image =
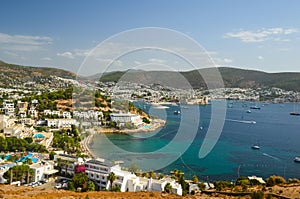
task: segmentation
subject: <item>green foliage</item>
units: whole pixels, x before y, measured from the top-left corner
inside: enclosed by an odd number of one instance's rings
[[[89,181],[87,187],[87,191],[95,191],[95,184],[91,181]]]
[[[202,182],[201,182],[197,184],[199,185],[198,186],[200,190],[205,190],[206,189],[206,185]]]
[[[149,124],[150,124],[150,120],[146,117],[143,117],[142,120],[144,123]]]
[[[31,139],[24,139],[13,137],[8,137],[6,138],[0,137],[0,151],[8,151],[12,152],[19,151],[19,152],[24,151],[32,151],[44,153],[47,152],[45,146],[35,143],[28,143],[27,140],[31,141]]]
[[[138,171],[138,167],[135,163],[131,163],[128,169],[129,172],[136,173]]]
[[[111,191],[113,188],[113,182],[115,181],[116,177],[116,176],[114,172],[110,172],[108,178],[109,183],[110,181],[110,185]]]
[[[79,188],[81,188],[82,191],[87,191],[88,189],[88,184],[89,180],[87,174],[84,172],[80,172],[75,174],[70,182],[71,182],[73,186],[72,188],[74,187],[76,191]],[[90,183],[90,188],[92,188],[92,186]]]
[[[27,143],[31,144],[33,141],[34,140],[30,137],[25,137],[27,138],[23,138],[27,141]]]
[[[232,183],[228,181],[218,181],[214,182],[215,189],[218,191],[221,191],[225,189],[226,188],[231,188],[233,187],[233,183]]]
[[[54,156],[57,154],[55,152],[51,151],[49,155],[49,159],[52,160],[54,160]]]
[[[255,191],[251,193],[251,199],[263,199],[264,197],[264,193],[260,191]]]
[[[116,192],[121,192],[121,190],[119,186],[115,186],[113,187],[112,187],[111,191]]]
[[[283,177],[279,176],[271,176],[267,179],[266,184],[266,185],[270,187],[273,186],[280,184],[282,184],[286,183],[285,179]]]
[[[54,132],[53,136],[54,135],[52,147],[56,148],[61,149],[69,153],[81,153],[80,142],[81,140],[79,132],[76,126],[72,125],[72,129],[69,132],[64,129]]]
[[[164,191],[167,193],[172,193],[172,187],[170,183],[167,183],[164,188]]]
[[[14,181],[20,181],[22,183],[24,180],[27,183],[29,183],[30,179],[33,175],[33,171],[28,165],[24,164],[22,165],[17,165],[13,167],[12,167],[7,171],[3,174],[3,177],[8,180],[9,184],[10,183]]]
[[[197,176],[195,174],[192,178],[193,183],[197,184],[199,181]]]

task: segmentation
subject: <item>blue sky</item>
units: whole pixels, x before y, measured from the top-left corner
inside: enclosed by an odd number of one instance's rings
[[[172,0],[161,1],[157,0],[146,1],[142,0],[72,1],[68,0],[60,1],[56,0],[48,1],[29,0],[25,1],[9,0],[0,1],[1,8],[0,17],[0,59],[7,62],[25,65],[58,67],[77,72],[88,53],[99,44],[112,36],[131,29],[147,27],[160,27],[174,30],[184,34],[193,39],[206,49],[216,65],[220,66],[225,65],[242,68],[262,70],[267,72],[294,71],[300,72],[299,62],[300,42],[300,16],[299,11],[300,1],[294,0],[207,0],[184,1]],[[130,67],[125,60],[118,60],[118,66],[120,70]],[[155,57],[147,56],[147,60],[159,63],[164,63],[159,61],[163,57]],[[105,46],[106,51],[110,50],[109,46]],[[96,72],[91,70],[87,74]],[[114,48],[110,52],[115,53]],[[130,45],[135,42],[126,43]],[[142,39],[147,40],[146,36]]]

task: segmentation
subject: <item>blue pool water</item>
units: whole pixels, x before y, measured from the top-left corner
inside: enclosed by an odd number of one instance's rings
[[[34,133],[33,138],[44,138],[46,137],[42,134],[35,134]]]
[[[144,125],[143,127],[142,125],[142,129],[150,129],[152,127],[148,125]]]

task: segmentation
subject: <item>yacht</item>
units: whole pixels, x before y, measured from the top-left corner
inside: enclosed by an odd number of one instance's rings
[[[260,107],[256,106],[250,106],[250,109],[260,109]]]
[[[296,112],[290,112],[290,115],[299,116],[300,116],[300,113]]]
[[[247,110],[247,113],[251,113],[251,110]]]
[[[257,144],[253,145],[252,146],[251,148],[253,149],[257,149],[256,150],[260,149],[260,146]]]
[[[299,163],[300,163],[300,157],[295,157],[294,162]]]
[[[175,110],[174,113],[175,115],[179,115],[181,112],[177,110]]]

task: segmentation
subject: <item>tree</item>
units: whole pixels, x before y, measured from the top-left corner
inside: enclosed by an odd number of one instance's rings
[[[0,152],[2,151],[4,151],[2,152],[7,151],[7,142],[5,138],[0,136]]]
[[[52,160],[54,160],[54,156],[57,154],[55,152],[51,151],[49,155],[49,159]]]
[[[283,177],[279,176],[271,176],[267,179],[266,184],[266,186],[272,186],[280,184],[282,184],[286,183],[285,179]]]
[[[195,174],[192,178],[193,183],[197,184],[199,181],[197,176]]]
[[[149,178],[153,178],[154,176],[154,171],[152,169],[150,172],[149,170],[148,176]]]
[[[115,173],[114,172],[110,172],[108,178],[109,183],[110,181],[110,190],[112,190],[113,186],[113,182],[115,181],[116,177]]]
[[[138,171],[138,167],[135,163],[131,163],[128,169],[130,172],[135,173]]]
[[[30,180],[31,175],[32,177],[33,175],[33,170],[27,165],[18,165],[13,167],[12,167],[7,171],[3,174],[3,177],[8,180],[9,184],[10,183],[14,181],[19,181],[21,182],[26,181],[28,184]]]
[[[172,193],[172,187],[170,183],[167,183],[164,188],[164,191],[168,193]]]
[[[95,184],[91,181],[89,181],[87,187],[87,191],[95,191]]]
[[[264,197],[264,193],[260,191],[255,191],[251,193],[251,199],[263,199]]]
[[[76,173],[73,177],[71,181],[73,184],[76,191],[78,188],[82,188],[82,191],[86,191],[88,186],[88,182],[89,180],[87,174],[84,172],[80,172],[82,173]]]

